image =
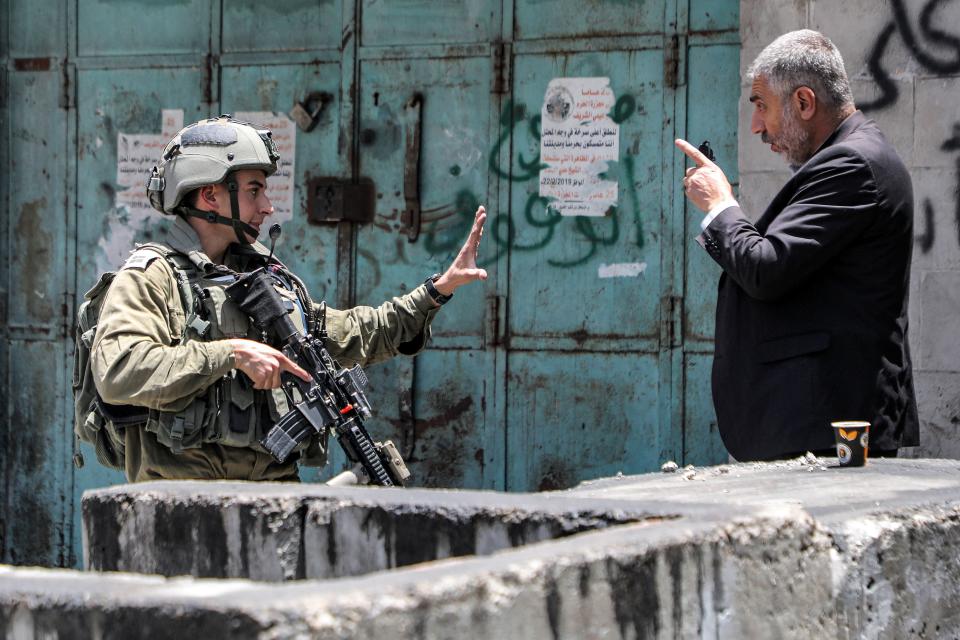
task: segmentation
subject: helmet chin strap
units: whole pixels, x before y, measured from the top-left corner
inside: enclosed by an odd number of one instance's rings
[[[225,181],[230,195],[231,211],[232,218],[224,217],[212,211],[205,211],[184,205],[176,210],[184,216],[200,218],[208,222],[231,226],[235,232],[238,242],[243,245],[250,245],[253,241],[246,240],[248,235],[256,239],[258,232],[255,228],[241,220],[239,216],[238,185],[234,174],[230,173]]]

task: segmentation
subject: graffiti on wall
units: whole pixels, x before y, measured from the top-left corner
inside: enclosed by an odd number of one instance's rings
[[[951,0],[928,0],[922,7],[918,16],[916,29],[911,22],[904,0],[891,0],[892,18],[879,33],[867,59],[868,69],[880,92],[874,100],[858,103],[859,108],[865,112],[881,110],[896,104],[899,98],[899,88],[885,67],[885,58],[893,37],[898,34],[912,58],[926,71],[936,76],[956,75],[960,70],[960,28],[956,35],[935,26],[946,23],[936,15]],[[929,198],[924,198],[922,209],[922,232],[915,237],[918,248],[925,254],[932,250],[936,235],[935,210]],[[960,244],[960,156],[956,162],[955,210],[954,215],[958,244]],[[960,122],[953,127],[952,135],[943,142],[940,148],[944,151],[960,151]],[[939,54],[932,53],[931,49],[939,49]]]
[[[912,57],[917,62],[927,71],[935,75],[950,75],[960,72],[960,37],[942,30],[933,24],[937,11],[951,0],[928,0],[921,10],[918,21],[918,29],[914,32],[903,0],[890,0],[894,18],[881,30],[868,57],[868,70],[878,86],[880,93],[876,100],[859,104],[863,111],[878,110],[892,105],[898,100],[899,90],[892,78],[884,67],[884,59],[893,36],[898,34]],[[940,57],[929,52],[930,44],[951,51],[948,57]]]
[[[622,218],[629,217],[633,224],[632,242],[640,249],[644,246],[644,230],[636,181],[636,161],[632,153],[623,153],[619,163],[611,163],[606,174],[612,179],[618,179],[625,193],[626,206],[611,206],[604,217],[596,218],[564,216],[549,206],[549,200],[534,190],[528,195],[519,215],[496,213],[488,230],[495,250],[483,260],[483,265],[495,262],[505,250],[527,252],[544,250],[550,245],[561,227],[573,234],[584,248],[578,256],[548,256],[547,261],[551,266],[564,268],[582,265],[592,258],[602,247],[614,245],[621,239]],[[489,170],[507,182],[521,184],[537,179],[545,166],[540,157],[541,117],[540,111],[529,116],[526,105],[509,101],[502,111],[500,119],[500,134],[489,155]],[[432,255],[456,250],[472,224],[473,214],[480,202],[478,195],[465,189],[456,195],[452,206],[441,212],[424,212],[426,248]],[[619,97],[610,112],[611,121],[619,125],[638,113],[636,97],[628,94]],[[528,159],[522,150],[508,156],[512,139],[515,146],[524,135],[536,150]]]

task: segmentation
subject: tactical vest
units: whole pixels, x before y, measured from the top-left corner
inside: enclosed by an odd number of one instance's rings
[[[175,412],[146,409],[134,412],[138,418],[134,424],[124,410],[136,407],[115,407],[95,402],[87,422],[101,420],[112,445],[120,445],[119,465],[104,460],[97,445],[98,460],[109,466],[123,466],[122,429],[137,424],[156,435],[158,441],[175,452],[201,447],[204,443],[216,443],[226,446],[251,448],[265,452],[259,443],[271,426],[290,409],[287,399],[281,388],[268,391],[254,390],[249,377],[235,369],[188,400],[186,408]],[[174,272],[186,320],[183,327],[171,326],[173,335],[180,335],[174,346],[191,342],[241,338],[263,341],[263,337],[247,317],[226,294],[225,289],[236,280],[228,273],[213,271],[204,274],[185,256],[160,243],[139,246],[128,261],[139,260],[147,262],[160,257],[166,260]],[[326,463],[327,433],[307,439],[300,447],[300,464],[320,466]],[[278,282],[277,290],[288,303],[291,319],[300,331],[306,332],[304,301],[299,300],[291,284]],[[97,288],[87,294],[88,301]],[[88,348],[94,341],[90,335]],[[112,273],[106,283],[112,281]]]

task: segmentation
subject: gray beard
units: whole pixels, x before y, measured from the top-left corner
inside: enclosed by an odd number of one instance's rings
[[[811,136],[810,132],[803,128],[800,119],[793,109],[792,104],[788,103],[783,108],[781,133],[773,143],[778,146],[794,172],[808,160],[812,157]]]

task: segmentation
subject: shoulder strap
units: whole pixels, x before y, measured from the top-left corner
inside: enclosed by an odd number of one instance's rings
[[[197,303],[198,298],[194,294],[191,279],[197,275],[197,269],[189,257],[179,252],[168,245],[158,242],[151,242],[138,245],[136,251],[145,250],[153,251],[165,259],[173,271],[180,293],[186,319],[185,330],[189,328],[194,330],[200,337],[205,336],[210,325],[209,321],[203,319],[198,312]]]

